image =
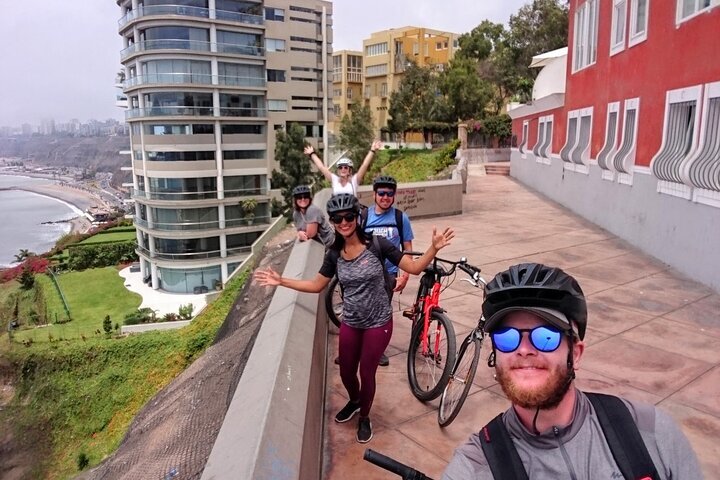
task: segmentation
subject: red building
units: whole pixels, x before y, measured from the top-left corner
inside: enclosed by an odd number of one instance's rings
[[[519,148],[512,150],[511,175],[698,280],[720,289],[720,154],[720,0],[570,0],[567,56],[555,56],[554,62],[565,61],[565,88],[510,111]],[[535,92],[553,92],[551,83],[562,83],[540,72]]]

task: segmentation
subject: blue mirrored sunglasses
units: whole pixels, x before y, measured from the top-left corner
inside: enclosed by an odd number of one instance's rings
[[[394,197],[395,195],[395,191],[389,190],[379,190],[375,192],[378,196],[383,197],[387,196],[390,197]]]
[[[521,342],[523,333],[529,333],[529,339],[534,348],[541,352],[553,352],[559,348],[563,334],[561,331],[551,326],[546,326],[542,325],[531,329],[519,329],[511,327],[506,327],[498,329],[490,334],[493,344],[498,351],[505,353],[509,353],[518,349]]]

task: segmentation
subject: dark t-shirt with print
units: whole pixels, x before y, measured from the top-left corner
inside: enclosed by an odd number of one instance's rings
[[[378,327],[387,323],[392,318],[392,311],[389,298],[385,288],[384,268],[376,254],[371,251],[374,247],[371,242],[358,256],[350,260],[345,260],[338,251],[328,250],[319,273],[328,278],[332,278],[336,273],[343,288],[343,321],[350,326],[364,329]],[[378,238],[378,244],[381,250],[382,256],[397,265],[402,257],[402,252],[384,238]]]

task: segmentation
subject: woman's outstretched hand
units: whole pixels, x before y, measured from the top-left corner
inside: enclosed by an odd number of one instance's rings
[[[256,270],[253,276],[258,283],[262,286],[277,286],[281,284],[281,277],[279,273],[275,272],[272,268],[268,267],[268,268],[264,270],[260,269]]]
[[[382,142],[379,140],[374,140],[371,146],[371,150],[375,152],[377,152],[381,147],[382,149]]]
[[[310,145],[309,145],[304,148],[304,154],[309,156],[315,153],[314,147]]]
[[[451,243],[452,238],[454,238],[454,232],[451,228],[447,227],[442,233],[438,234],[437,229],[433,226],[432,244],[435,249],[439,250],[443,248]]]

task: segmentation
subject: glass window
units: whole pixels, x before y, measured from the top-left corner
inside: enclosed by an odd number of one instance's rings
[[[283,112],[287,111],[287,100],[276,100],[270,99],[267,101],[268,105],[268,110],[270,111],[279,112]]]
[[[222,134],[253,134],[255,135],[264,134],[265,129],[264,125],[241,124],[237,125],[230,124],[222,125]]]
[[[630,41],[636,40],[639,41],[643,40],[647,34],[648,10],[648,0],[631,0],[631,11],[630,34]]]
[[[285,82],[286,80],[285,71],[283,70],[267,69],[267,81],[272,82]]]
[[[622,50],[624,47],[625,38],[626,18],[627,4],[626,0],[614,0],[613,5],[612,30],[611,41],[611,52],[616,52]]]
[[[579,6],[575,12],[575,19],[573,39],[573,71],[577,71],[590,65],[595,63],[597,54],[597,50],[598,0],[587,0]]]
[[[257,34],[223,31],[219,29],[217,32],[218,52],[227,53],[233,53],[245,55],[252,55],[256,56],[262,54],[262,39],[261,35]]]
[[[265,150],[228,150],[223,152],[223,158],[226,160],[232,160],[255,159],[265,159]]]
[[[179,59],[172,59],[170,60],[156,60],[148,61],[142,64],[142,74],[144,83],[190,83],[211,84],[211,62]]]
[[[156,161],[160,162],[165,161],[194,161],[215,160],[215,151],[195,151],[179,152],[147,151],[146,153],[148,161]]]
[[[266,38],[265,41],[266,51],[271,52],[284,52],[286,48],[285,45],[285,40],[281,39]]]
[[[273,21],[284,21],[285,18],[283,9],[269,7],[265,7],[265,19]]]

